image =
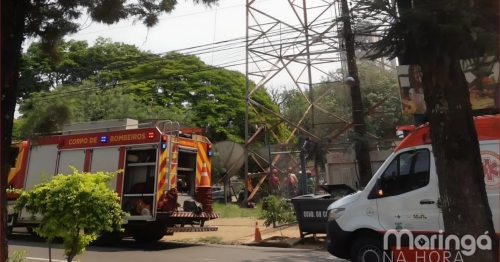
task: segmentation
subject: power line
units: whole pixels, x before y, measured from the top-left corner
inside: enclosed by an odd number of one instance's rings
[[[52,97],[63,96],[67,94],[82,93],[101,90],[107,86],[104,85],[98,85],[97,87],[93,88],[75,90],[63,92],[53,93],[47,93],[49,94],[42,93],[41,98],[37,98],[37,100],[46,100],[52,98]],[[133,81],[128,81],[124,83],[119,83],[108,89],[108,90],[119,86],[123,86],[136,83],[139,83],[151,80],[164,80],[168,77],[153,77],[155,78],[141,79]],[[217,70],[221,70],[225,68],[218,67],[225,64],[220,65],[205,69],[199,70],[190,71],[192,72],[183,73],[183,75],[188,75],[208,71]],[[235,64],[226,65],[226,67],[232,67],[240,65],[244,65],[246,63],[237,63]],[[241,60],[231,61],[236,62],[242,61]],[[29,102],[29,99],[25,100]]]
[[[189,51],[182,55],[201,55],[211,53],[212,55],[216,52],[223,52],[245,47],[246,43],[246,36],[245,36],[214,43],[179,49],[171,51],[158,53],[147,53],[143,55],[125,59],[127,60],[117,60],[109,62],[112,64],[118,62],[130,62],[131,59],[138,60],[142,58],[146,58],[145,61],[140,62],[137,66],[143,63],[151,63],[157,61],[161,61],[165,59],[164,57],[153,59],[147,59],[152,56],[166,54],[172,52],[176,52]],[[278,29],[270,30],[265,34],[270,45],[260,44],[253,47],[254,49],[272,47],[279,45],[291,45],[303,42],[296,40],[306,36],[304,35],[300,35],[296,37],[285,38],[281,38],[278,40],[269,40],[269,37],[286,34],[299,33],[303,34],[303,33],[294,28],[289,28],[285,30]],[[196,71],[187,73],[190,74],[204,71],[221,69],[220,67],[227,63],[226,67],[231,67],[245,64],[246,63],[230,64],[231,63],[242,61],[243,59],[234,61],[227,62],[209,69]],[[319,19],[317,22],[327,20],[329,21],[321,23],[315,25],[314,28],[331,24],[336,19]],[[131,84],[149,80],[160,79],[163,78],[154,78],[150,79],[145,79],[123,83],[126,84]],[[121,65],[123,66],[105,68],[103,71],[108,70],[114,70],[128,67],[128,65]],[[42,96],[47,99],[51,96],[57,96],[65,93],[61,92]],[[81,90],[68,91],[69,93],[74,92],[86,92],[92,90],[85,89]],[[261,36],[261,32],[256,34],[248,37],[250,38]],[[260,62],[262,61],[267,61],[265,59],[254,61],[254,63]],[[231,8],[236,6],[221,8],[222,9]],[[86,70],[84,69],[76,70],[76,72]],[[94,88],[99,90],[102,86]],[[117,84],[114,86],[119,86],[123,84]],[[216,50],[214,45],[218,45]],[[299,24],[293,27],[301,26]],[[291,39],[295,41],[286,41]],[[275,44],[278,42],[279,40],[279,44]]]
[[[77,36],[81,35],[85,35],[103,32],[113,30],[126,28],[138,25],[136,24],[131,24],[133,25],[129,25],[117,27],[113,27],[106,29],[88,32],[75,34]],[[164,18],[158,20],[161,21],[170,20],[179,18],[191,16],[210,12],[213,12],[213,10],[206,10],[208,11],[203,11],[192,13],[177,16]],[[221,10],[229,9],[237,7],[246,6],[245,4],[241,4],[239,5],[235,5],[226,7],[218,8],[216,9]],[[259,2],[265,2],[272,1],[274,0],[262,0]]]
[[[200,55],[207,54],[215,52],[220,52],[232,50],[245,47],[245,41],[234,42],[236,41],[245,39],[245,37],[241,37],[233,39],[226,40],[214,43],[215,44],[207,44],[191,47],[174,50],[165,52],[155,53],[145,53],[144,55],[133,57],[128,57],[126,60],[122,59],[108,62],[112,64],[119,62],[127,62],[136,61],[142,58],[147,58],[143,61],[138,64],[149,63],[158,61],[162,61],[165,59],[163,57],[159,57],[155,59],[147,59],[152,56],[165,54],[174,52],[179,53],[183,51],[190,50],[194,51],[188,52],[184,52],[184,55]],[[290,34],[297,31],[294,29],[289,29],[284,31],[276,30],[272,30],[269,32],[276,31],[272,34],[268,34],[268,36],[274,36],[282,34]],[[293,39],[297,39],[297,37],[283,38],[279,41],[285,41],[280,43],[280,45],[284,45],[302,42],[304,41],[285,42],[287,40]],[[279,45],[277,44],[272,44],[279,40],[274,40],[272,40],[270,45],[261,44],[254,47],[253,49],[271,47]],[[128,67],[128,65],[120,65],[122,66],[117,66],[105,68],[104,70],[114,70]],[[86,71],[86,69],[77,69],[73,72],[82,72]],[[331,22],[324,22],[318,25],[326,26]],[[217,46],[217,50],[212,46],[218,44],[225,44]],[[207,47],[199,50],[194,50],[192,49],[202,48],[203,47]],[[259,34],[253,35],[258,36]],[[209,51],[212,49],[214,51]]]

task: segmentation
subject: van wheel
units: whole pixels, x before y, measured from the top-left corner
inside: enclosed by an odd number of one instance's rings
[[[383,249],[383,242],[374,238],[366,237],[365,238],[361,237],[361,238],[357,239],[352,246],[350,254],[350,260],[353,262],[384,262],[383,258],[384,254]]]

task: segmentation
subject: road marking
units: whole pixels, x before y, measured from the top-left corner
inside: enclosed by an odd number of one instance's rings
[[[26,259],[30,260],[41,261],[49,261],[49,259],[43,258],[30,257],[26,257]],[[66,260],[58,260],[52,259],[52,262],[66,262]]]

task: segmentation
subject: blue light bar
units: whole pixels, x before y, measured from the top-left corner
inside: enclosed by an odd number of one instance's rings
[[[208,156],[212,156],[212,151],[210,151],[212,150],[208,151]]]
[[[166,149],[166,143],[162,143],[162,149]]]
[[[107,142],[107,136],[101,136],[101,142],[103,143]]]

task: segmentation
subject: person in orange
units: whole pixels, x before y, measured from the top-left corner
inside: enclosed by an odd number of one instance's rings
[[[270,184],[272,192],[276,196],[279,190],[279,178],[277,176],[277,170],[275,169],[273,169],[270,179]]]
[[[249,178],[248,181],[247,185],[247,189],[249,193],[250,194],[253,190],[253,188],[251,178]]]

